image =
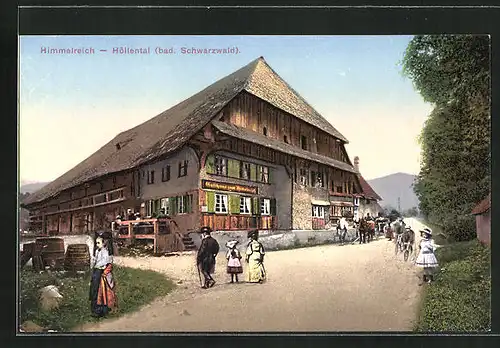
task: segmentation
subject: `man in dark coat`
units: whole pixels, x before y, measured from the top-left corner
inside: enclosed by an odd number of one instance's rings
[[[200,248],[197,255],[197,266],[199,270],[203,273],[204,279],[204,284],[201,288],[209,288],[214,286],[215,282],[210,273],[214,273],[216,258],[219,251],[219,245],[217,241],[210,235],[212,231],[209,227],[202,227],[200,232],[202,233],[202,240]]]

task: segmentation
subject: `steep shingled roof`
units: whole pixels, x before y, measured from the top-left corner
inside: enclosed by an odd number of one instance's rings
[[[479,215],[484,213],[488,211],[491,207],[491,192],[486,198],[476,205],[476,207],[472,210],[472,214],[475,215]]]
[[[382,199],[374,190],[362,176],[358,172],[358,178],[363,192],[362,194],[365,198],[370,199],[378,200],[382,200]]]
[[[195,134],[205,126],[231,100],[243,90],[247,91],[277,107],[313,125],[346,142],[346,138],[318,113],[297,93],[271,69],[264,59],[260,57],[233,73],[219,80],[198,93],[149,120],[133,128],[121,133],[85,160],[58,178],[30,196],[23,203],[24,207],[55,196],[65,190],[84,183],[104,175],[131,169],[156,158],[179,149]],[[119,143],[120,149],[116,148]]]

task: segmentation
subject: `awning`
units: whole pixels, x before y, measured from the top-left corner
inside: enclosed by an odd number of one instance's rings
[[[311,200],[312,205],[325,206],[330,206],[330,203],[328,201],[318,200]]]

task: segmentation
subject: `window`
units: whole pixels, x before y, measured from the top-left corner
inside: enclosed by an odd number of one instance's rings
[[[228,211],[228,203],[227,205],[228,200],[228,196],[226,195],[219,194],[215,194],[215,212],[218,213],[227,213]]]
[[[308,184],[308,180],[307,175],[308,174],[306,169],[300,169],[300,184],[306,186]]]
[[[154,175],[155,173],[153,169],[152,171],[148,171],[147,174],[148,175],[147,178],[147,184],[154,184],[155,175],[154,177]]]
[[[265,127],[263,127],[263,133],[266,137],[267,135],[267,128]]]
[[[215,159],[215,171],[217,175],[220,175],[227,176],[227,159],[219,156],[216,156]]]
[[[301,148],[305,150],[307,150],[307,138],[305,136],[301,136]]]
[[[148,200],[146,203],[146,216],[151,216],[153,214],[154,210],[154,200]]]
[[[356,206],[360,205],[359,204],[359,197],[355,197],[354,200],[353,204]]]
[[[319,206],[313,205],[312,208],[312,216],[315,218],[324,218],[325,214],[325,209],[323,206]]]
[[[319,172],[312,171],[311,174],[311,186],[316,187],[324,187],[323,177],[323,173]]]
[[[165,182],[170,180],[170,175],[171,169],[170,165],[166,165],[166,166],[162,168],[162,182]]]
[[[183,214],[186,213],[186,201],[188,197],[186,196],[179,196],[177,199],[178,210],[177,210],[179,214]]]
[[[184,160],[183,162],[179,162],[179,166],[178,177],[182,177],[187,175],[188,160]]]
[[[243,214],[251,214],[251,198],[249,197],[240,197],[240,213]]]
[[[266,183],[269,183],[269,167],[263,166],[258,166],[258,175],[259,181]]]
[[[241,162],[240,165],[240,178],[248,180],[250,180],[250,174],[251,172],[250,167],[251,167],[250,163]]]
[[[270,215],[270,199],[262,199],[261,202],[261,215]]]
[[[117,180],[116,176],[113,176],[112,183],[113,181],[113,188],[116,188]]]
[[[343,187],[341,186],[336,186],[337,190],[335,191],[338,193],[343,193]]]
[[[160,209],[164,209],[165,214],[168,216],[170,215],[170,209],[169,198],[162,198],[160,201]]]

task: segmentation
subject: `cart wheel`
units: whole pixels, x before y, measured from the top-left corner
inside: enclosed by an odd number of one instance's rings
[[[409,255],[409,250],[405,250],[404,253],[404,261],[408,261]]]

